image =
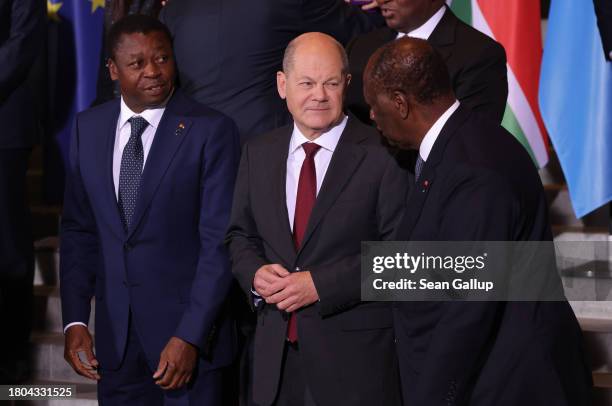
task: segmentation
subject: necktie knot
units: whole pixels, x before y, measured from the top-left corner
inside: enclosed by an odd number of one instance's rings
[[[146,128],[149,124],[143,117],[137,116],[133,116],[127,121],[130,123],[131,127],[131,137],[140,137]]]
[[[311,142],[307,142],[302,144],[302,147],[306,155],[305,159],[312,158],[321,147],[320,145]]]

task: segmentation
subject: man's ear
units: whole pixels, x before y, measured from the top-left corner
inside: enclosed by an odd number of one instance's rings
[[[401,91],[397,90],[393,92],[393,102],[394,106],[402,119],[406,119],[409,115],[410,107],[409,99],[405,93]]]
[[[116,65],[112,58],[109,58],[107,61],[107,65],[109,70],[110,76],[113,81],[116,80],[118,80],[118,70]]]
[[[286,99],[286,76],[284,72],[278,70],[277,75],[277,88],[279,95],[282,99]]]

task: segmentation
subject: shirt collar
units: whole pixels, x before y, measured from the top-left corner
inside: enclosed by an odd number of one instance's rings
[[[441,20],[446,10],[446,6],[444,4],[432,17],[423,24],[417,28],[407,33],[398,32],[396,39],[401,38],[405,36],[427,40],[438,24]]]
[[[311,141],[303,135],[295,123],[292,134],[289,149],[289,153],[290,155],[296,152],[304,142],[313,142],[325,149],[333,153],[339,141],[340,137],[346,126],[348,119],[349,118],[345,115],[340,123],[321,135],[313,141]]]
[[[448,120],[452,114],[456,111],[460,104],[458,100],[455,101],[436,121],[428,131],[425,135],[420,145],[419,150],[419,154],[423,161],[427,160],[433,146],[441,131]]]
[[[157,130],[157,128],[165,110],[166,106],[165,104],[161,106],[149,109],[147,109],[140,113],[136,113],[131,110],[127,105],[121,96],[120,108],[119,125],[120,130],[128,121],[128,120],[134,116],[139,116],[145,119],[148,123],[153,129],[153,130]]]

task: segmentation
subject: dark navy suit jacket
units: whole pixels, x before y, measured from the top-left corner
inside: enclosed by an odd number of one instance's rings
[[[231,363],[235,350],[235,335],[233,323],[223,310],[232,281],[223,240],[228,221],[239,154],[238,130],[231,120],[220,113],[192,101],[178,91],[170,99],[158,128],[142,174],[140,192],[131,228],[126,234],[121,224],[112,175],[113,149],[120,102],[115,100],[83,112],[77,116],[73,132],[61,235],[61,294],[64,325],[76,321],[89,322],[91,297],[95,296],[96,352],[102,367],[112,369],[119,367],[126,342],[129,313],[151,368],[156,368],[160,354],[170,337],[176,336],[199,347],[206,366],[213,368]]]
[[[458,301],[398,302],[394,307],[394,326],[405,403],[416,406],[510,406],[521,405],[540,406],[553,405],[580,406],[589,404],[591,381],[590,372],[583,349],[580,328],[567,300],[530,302]],[[407,210],[394,238],[404,241],[551,241],[552,237],[544,191],[535,166],[525,150],[516,139],[488,116],[474,112],[462,104],[450,117],[437,138],[416,184],[407,199]],[[540,278],[529,278],[532,283]]]

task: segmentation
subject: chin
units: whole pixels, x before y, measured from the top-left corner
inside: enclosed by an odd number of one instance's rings
[[[153,107],[157,106],[163,103],[167,98],[170,93],[171,92],[167,92],[161,95],[151,96],[150,96],[146,98],[146,105]]]
[[[318,121],[314,121],[307,123],[308,127],[314,129],[325,131],[333,126],[334,121],[332,120],[316,120]]]
[[[394,17],[392,17],[390,18],[385,20],[386,25],[390,28],[396,31],[401,31],[400,27],[398,26],[397,22]]]

